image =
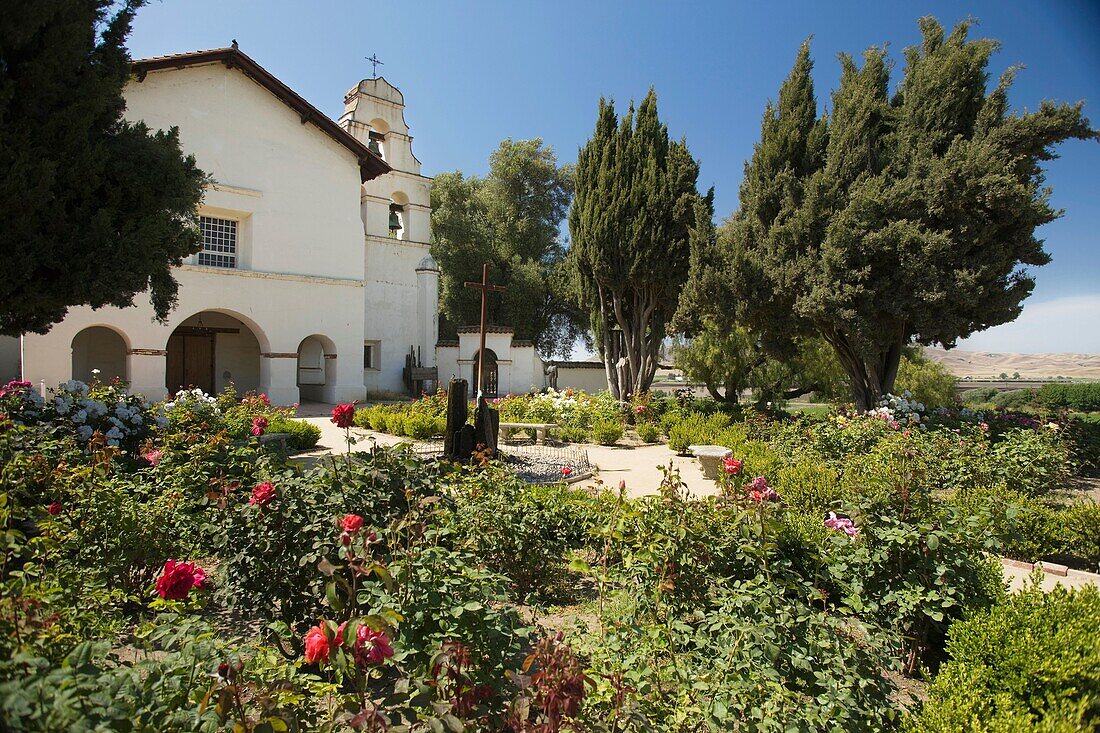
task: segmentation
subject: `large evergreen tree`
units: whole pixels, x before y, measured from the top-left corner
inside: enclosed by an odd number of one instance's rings
[[[491,156],[488,177],[465,176],[459,171],[437,175],[432,186],[432,253],[441,269],[441,335],[454,338],[457,327],[480,322],[480,294],[463,286],[465,281],[480,281],[482,263],[491,263],[491,279],[508,290],[488,300],[489,322],[515,327],[515,338],[533,341],[541,354],[569,353],[578,329],[579,317],[562,290],[561,266],[566,254],[559,228],[566,215],[573,190],[572,166],[558,166],[555,153],[538,139],[515,141],[507,138]]]
[[[0,171],[0,248],[6,259],[0,283],[0,334],[43,333],[63,318],[71,305],[128,307],[138,293],[147,289],[157,317],[164,319],[175,302],[178,289],[169,269],[202,247],[195,216],[206,178],[191,158],[182,155],[176,130],[151,132],[144,124],[124,122],[122,90],[129,76],[130,59],[124,43],[140,0],[131,0],[110,16],[111,0],[44,0],[8,3],[0,15]]]
[[[712,192],[703,198],[695,187],[699,170],[684,141],[670,141],[666,126],[659,121],[655,94],[652,89],[634,114],[633,106],[620,121],[612,103],[601,99],[594,135],[580,152],[577,166],[575,198],[569,221],[572,240],[570,254],[578,301],[588,313],[597,349],[604,362],[610,391],[617,400],[648,389],[658,365],[658,356],[668,321],[676,310],[680,290],[688,276],[691,231],[712,217]]]
[[[883,49],[869,49],[860,68],[851,57],[841,55],[841,79],[829,117],[817,117],[808,48],[804,45],[775,105],[766,111],[760,140],[745,171],[738,210],[717,238],[723,265],[716,281],[726,288],[713,317],[736,317],[758,335],[773,354],[789,355],[799,337],[818,334],[832,346],[848,375],[857,407],[867,410],[893,386],[904,347],[910,343],[954,345],[958,339],[1016,318],[1034,283],[1024,266],[1045,264],[1049,259],[1034,231],[1060,214],[1050,207],[1039,162],[1053,158],[1053,145],[1070,138],[1097,138],[1078,105],[1043,103],[1035,113],[1008,114],[1007,94],[1014,72],[1006,72],[992,91],[987,91],[989,57],[999,46],[992,40],[968,40],[969,22],[960,23],[949,36],[933,18],[921,19],[922,45],[905,50],[905,73],[893,98],[888,93],[890,67]]]

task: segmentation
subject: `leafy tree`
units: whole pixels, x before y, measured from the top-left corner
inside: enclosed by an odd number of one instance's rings
[[[947,407],[956,404],[956,378],[941,364],[926,357],[920,347],[907,349],[900,360],[895,392],[900,393],[908,390],[915,399],[928,407]]]
[[[488,317],[492,323],[514,326],[516,339],[532,340],[542,354],[569,353],[582,319],[562,292],[564,279],[560,270],[566,251],[560,235],[560,226],[566,215],[573,190],[573,173],[570,165],[558,166],[554,152],[539,139],[515,141],[506,138],[491,156],[488,177],[465,176],[459,171],[435,176],[432,189],[432,253],[441,269],[440,334],[454,338],[457,327],[480,322],[480,294],[463,286],[466,281],[480,281],[482,263],[490,262],[493,282],[507,287],[507,291],[488,300]]]
[[[691,235],[700,236],[712,216],[713,191],[704,197],[697,191],[698,164],[692,159],[685,141],[670,142],[667,129],[658,118],[655,92],[651,89],[635,113],[633,106],[620,121],[612,103],[601,98],[595,133],[578,154],[576,194],[569,221],[572,243],[570,254],[578,302],[588,314],[598,353],[604,361],[610,391],[617,400],[647,390],[655,373],[666,326],[677,306],[679,292],[687,278]]]
[[[0,184],[0,249],[5,255],[5,273],[0,282],[0,334],[44,333],[74,305],[127,307],[138,293],[147,289],[157,318],[164,319],[176,301],[177,285],[169,270],[202,246],[195,216],[206,179],[191,157],[182,154],[176,129],[151,132],[144,124],[124,121],[123,88],[129,76],[129,56],[124,43],[140,0],[130,0],[110,16],[111,0],[54,0],[7,4],[0,16],[0,169],[5,172]]]
[[[714,400],[737,403],[742,392],[750,389],[758,405],[770,402],[778,404],[811,393],[826,399],[846,392],[848,388],[843,373],[831,349],[820,339],[805,339],[799,344],[794,357],[781,361],[772,357],[760,347],[759,340],[745,328],[733,325],[720,328],[706,320],[691,339],[677,340],[673,353],[675,364],[689,380],[703,383]]]
[[[1036,112],[1009,115],[1006,96],[1015,71],[1010,69],[991,92],[986,92],[988,60],[999,44],[990,40],[967,40],[969,22],[960,23],[949,36],[932,17],[920,20],[923,44],[905,51],[905,72],[893,98],[888,95],[890,69],[884,49],[868,49],[861,68],[851,57],[841,54],[841,80],[828,117],[817,115],[808,45],[804,44],[775,104],[766,109],[760,139],[746,168],[738,210],[716,238],[722,250],[724,292],[709,299],[719,313],[730,309],[776,356],[790,355],[798,338],[818,334],[832,346],[849,377],[857,407],[868,410],[882,394],[892,391],[904,347],[912,342],[953,347],[957,339],[1016,318],[1034,282],[1023,266],[1045,264],[1049,259],[1033,232],[1060,214],[1050,207],[1040,162],[1054,157],[1053,145],[1070,138],[1097,139],[1078,105],[1042,103]]]

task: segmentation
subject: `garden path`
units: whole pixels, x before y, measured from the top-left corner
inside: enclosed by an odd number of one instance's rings
[[[594,477],[574,483],[578,487],[596,486],[600,480],[606,488],[615,489],[622,480],[626,482],[628,496],[635,497],[655,493],[664,477],[660,467],[672,464],[679,472],[691,495],[702,496],[713,494],[716,490],[714,482],[705,479],[696,459],[673,454],[666,445],[650,445],[627,447],[584,445],[594,469]],[[302,405],[299,416],[321,429],[321,436],[315,451],[304,455],[310,457],[346,451],[344,431],[333,424],[329,417],[330,405]],[[1047,572],[1043,574],[1042,588],[1050,591],[1057,583],[1070,588],[1089,584],[1100,585],[1100,575],[1071,570],[1065,576]],[[375,445],[392,446],[409,440],[360,428],[352,428],[351,433],[357,441],[352,447],[352,451],[368,451]],[[1011,590],[1019,590],[1026,582],[1031,572],[1030,568],[1004,561],[1004,573]]]

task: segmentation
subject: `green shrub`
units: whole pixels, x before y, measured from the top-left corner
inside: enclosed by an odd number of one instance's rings
[[[1036,430],[1020,428],[1006,431],[992,450],[994,476],[1011,488],[1032,496],[1042,495],[1062,486],[1069,476],[1069,459],[1068,450],[1055,431],[1045,428]]]
[[[788,504],[794,507],[823,516],[843,494],[837,472],[828,464],[819,460],[802,459],[782,466],[774,474],[773,487]]]
[[[1100,381],[1089,383],[1046,384],[1038,391],[1037,400],[1042,406],[1052,410],[1066,409],[1083,412],[1100,411]]]
[[[371,412],[376,408],[372,407],[363,407],[355,410],[354,415],[354,425],[361,428],[367,429],[371,428],[370,420]]]
[[[384,405],[377,405],[370,408],[368,412],[368,420],[370,429],[379,432],[387,432],[388,424],[389,409]]]
[[[406,429],[409,416],[403,412],[397,412],[395,411],[388,414],[386,420],[386,431],[391,434],[397,436],[404,436],[408,433]]]
[[[617,420],[609,419],[600,419],[593,423],[591,430],[593,441],[603,445],[613,445],[619,441],[623,436],[624,432],[624,425]]]
[[[714,444],[718,434],[730,426],[732,420],[731,415],[719,412],[709,415],[694,413],[689,414],[678,422],[674,423],[668,432],[670,449],[678,453],[685,453],[690,445],[709,444]]]
[[[1012,410],[1025,408],[1035,406],[1038,391],[1034,389],[1019,389],[1000,392],[991,399],[991,404],[996,408]]]
[[[319,427],[311,423],[301,420],[276,418],[270,421],[267,429],[267,433],[285,433],[289,435],[287,442],[288,448],[297,451],[303,451],[315,447],[322,433]]]
[[[659,442],[660,436],[660,430],[655,423],[641,423],[636,426],[636,431],[640,439],[646,443],[655,443]]]
[[[1093,475],[1100,472],[1100,416],[1094,418],[1073,416],[1063,424],[1061,434],[1062,439],[1067,448],[1071,464],[1075,473],[1082,475]]]
[[[443,426],[439,425],[439,420],[427,414],[419,413],[410,413],[406,418],[404,425],[405,434],[412,438],[419,440],[424,440],[430,438],[435,435],[440,435],[445,429],[445,421]]]
[[[577,426],[566,426],[553,429],[552,434],[562,441],[572,443],[584,443],[588,441],[588,431],[586,428]]]
[[[1100,723],[1100,634],[1095,620],[1100,617],[1100,591],[1093,585],[1070,591],[1060,586],[1045,594],[1036,584],[1011,597],[1007,602],[951,626],[947,648],[951,658],[931,685],[928,699],[910,728],[921,733],[968,731],[1008,732],[1025,730],[1068,731],[1096,730]]]
[[[927,408],[951,406],[955,404],[955,391],[956,379],[942,364],[924,357],[913,359],[904,356],[900,361],[894,391],[897,395],[906,391],[910,392],[913,399],[924,404]]]
[[[961,399],[964,404],[971,407],[989,404],[1001,391],[994,387],[982,387],[968,390],[961,393]]]

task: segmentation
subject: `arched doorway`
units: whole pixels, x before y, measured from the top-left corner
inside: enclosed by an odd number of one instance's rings
[[[496,397],[498,394],[499,372],[498,360],[496,354],[490,349],[485,349],[484,365],[481,369],[484,382],[484,386],[481,390],[485,397]],[[473,365],[474,371],[474,394],[476,395],[481,386],[478,381],[478,376],[479,365],[476,354]]]
[[[333,401],[333,388],[336,382],[336,355],[335,344],[329,338],[319,335],[311,335],[303,340],[298,347],[297,382],[299,389],[300,401],[329,402]]]
[[[248,325],[232,315],[215,311],[204,311],[184,320],[173,332],[167,344],[166,387],[171,395],[184,388],[198,387],[208,394],[216,394],[232,383],[241,394],[251,391],[259,391],[261,382],[260,347],[257,337]]]
[[[122,335],[110,328],[102,326],[94,326],[81,330],[72,340],[72,378],[87,383],[97,380],[106,384],[116,379],[124,382],[128,381],[127,359],[128,347]]]

